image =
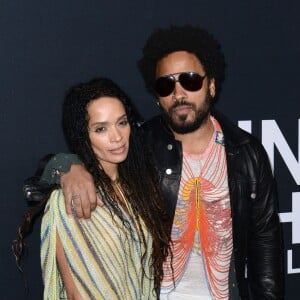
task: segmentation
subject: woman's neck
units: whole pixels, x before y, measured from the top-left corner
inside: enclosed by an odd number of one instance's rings
[[[116,164],[103,164],[102,162],[101,167],[105,173],[113,182],[118,180],[119,176],[118,171],[118,165]]]

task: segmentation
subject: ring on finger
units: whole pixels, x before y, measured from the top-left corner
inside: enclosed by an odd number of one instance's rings
[[[75,201],[80,199],[80,195],[78,194],[76,195],[72,195],[71,197],[71,201],[72,207]]]

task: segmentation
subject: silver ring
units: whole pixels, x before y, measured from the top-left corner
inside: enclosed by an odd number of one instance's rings
[[[79,199],[80,199],[80,195],[76,194],[78,195],[72,195],[71,198],[71,205],[74,206],[73,204],[75,203],[73,202]]]

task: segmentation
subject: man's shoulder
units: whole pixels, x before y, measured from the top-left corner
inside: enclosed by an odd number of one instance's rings
[[[221,127],[226,141],[231,144],[237,146],[252,143],[256,144],[261,142],[254,136],[248,132],[244,130],[239,127],[225,116],[219,112],[218,111],[214,111],[213,115],[214,117],[219,123]]]
[[[142,124],[142,128],[145,130],[152,130],[156,128],[161,127],[163,126],[162,121],[162,119],[160,115],[156,115],[147,120]]]
[[[259,157],[262,159],[267,157],[266,152],[260,140],[256,137],[250,133],[242,129],[221,114],[217,113],[214,116],[219,123],[222,129],[224,135],[225,145],[228,149],[239,149],[242,153],[246,153],[257,158],[257,162]]]
[[[152,117],[143,123],[142,126],[143,131],[146,136],[151,136],[154,138],[159,139],[163,137],[164,135],[164,131],[166,134],[168,130],[164,124],[164,122],[161,116],[159,115],[157,115]]]
[[[153,117],[144,122],[142,126],[143,134],[145,141],[149,143],[151,145],[156,145],[156,147],[159,147],[159,145],[163,145],[167,143],[173,142],[174,138],[173,134],[172,133],[168,127],[166,126],[164,121],[161,115],[157,115]]]

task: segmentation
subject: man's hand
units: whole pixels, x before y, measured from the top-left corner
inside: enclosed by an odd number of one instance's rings
[[[61,185],[65,199],[66,211],[68,215],[72,215],[72,205],[76,212],[78,218],[83,218],[87,219],[91,217],[91,212],[96,209],[97,204],[103,205],[102,201],[98,197],[96,192],[96,188],[92,177],[82,165],[77,164],[73,164],[69,172],[62,174],[60,179]]]

